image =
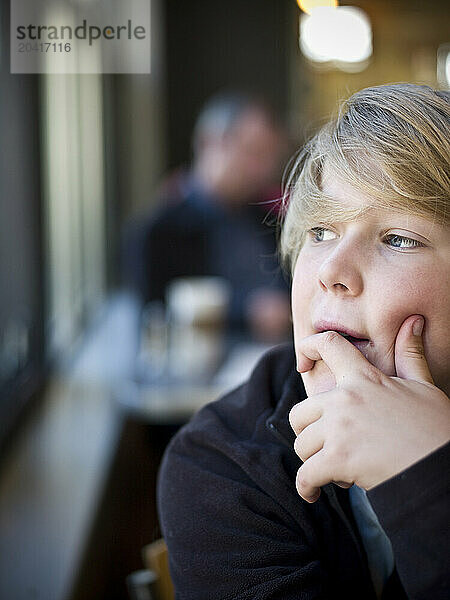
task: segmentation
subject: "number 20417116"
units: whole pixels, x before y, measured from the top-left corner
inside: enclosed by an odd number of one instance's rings
[[[51,52],[71,52],[71,45],[69,42],[63,43],[54,43],[44,42],[36,43],[26,42],[22,42],[18,44],[18,52],[44,52],[42,53]]]

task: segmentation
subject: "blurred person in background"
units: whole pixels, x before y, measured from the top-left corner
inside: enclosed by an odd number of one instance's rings
[[[193,161],[190,170],[176,170],[161,186],[157,208],[128,226],[125,237],[124,258],[124,280],[138,295],[143,305],[154,300],[164,301],[168,284],[177,277],[204,276],[221,276],[231,284],[231,299],[226,326],[234,330],[251,334],[255,339],[266,342],[277,342],[288,338],[291,330],[289,295],[288,288],[280,270],[276,253],[275,228],[265,222],[266,217],[277,213],[279,190],[273,186],[280,178],[280,166],[287,148],[285,135],[272,113],[262,100],[240,93],[225,93],[212,98],[199,115],[193,133]]]

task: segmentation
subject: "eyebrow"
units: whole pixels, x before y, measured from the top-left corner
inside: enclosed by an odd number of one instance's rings
[[[338,200],[326,195],[322,195],[320,199],[312,203],[312,208],[308,210],[308,208],[305,209],[303,214],[305,223],[312,223],[318,220],[328,223],[347,222],[363,217],[372,208],[376,208],[376,205],[369,205],[357,207],[347,207]],[[322,206],[317,206],[318,202],[322,204]]]

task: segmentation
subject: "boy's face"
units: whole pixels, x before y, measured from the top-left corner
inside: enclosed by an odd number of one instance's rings
[[[424,340],[425,354],[435,383],[448,394],[450,390],[449,364],[450,360],[450,234],[447,228],[434,224],[429,220],[403,213],[372,208],[359,220],[340,223],[318,223],[315,229],[309,231],[296,263],[292,289],[292,307],[295,344],[307,336],[326,330],[335,330],[355,336],[350,339],[373,365],[389,376],[396,376],[394,354],[396,336],[405,319],[414,313],[425,317]],[[367,202],[362,193],[356,190],[325,169],[323,180],[323,192],[347,207],[359,207]],[[323,361],[318,361],[311,371],[302,375],[309,396],[335,387],[334,378]]]

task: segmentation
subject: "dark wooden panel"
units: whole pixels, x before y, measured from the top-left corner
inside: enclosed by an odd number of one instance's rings
[[[288,98],[288,35],[291,31],[292,8],[296,9],[295,3],[285,0],[233,0],[225,2],[219,0],[182,2],[178,0],[166,0],[165,29],[167,60],[167,90],[169,154],[169,166],[175,166],[190,159],[190,137],[196,114],[209,96],[221,89],[244,89],[262,94],[282,113],[286,110]]]

